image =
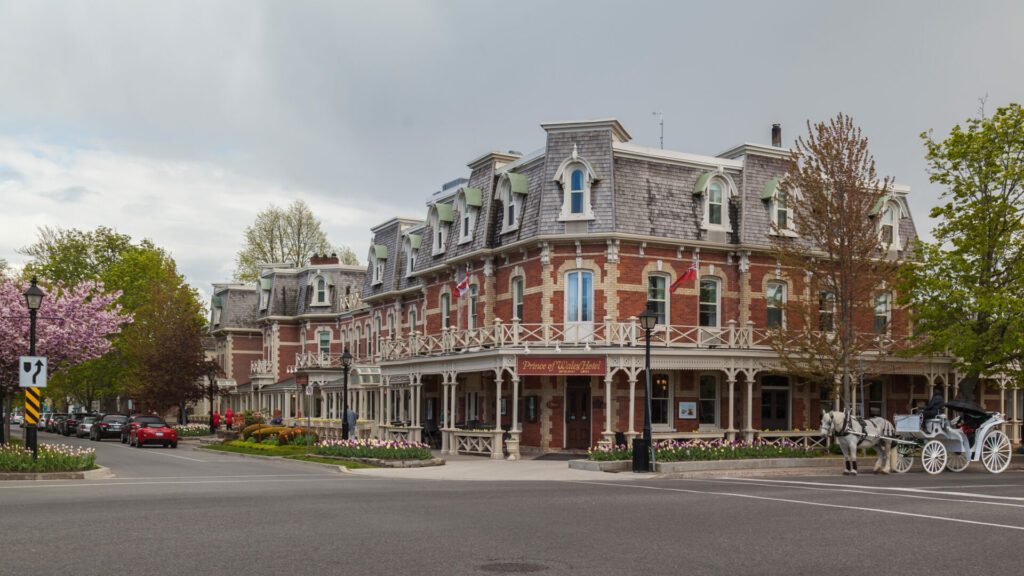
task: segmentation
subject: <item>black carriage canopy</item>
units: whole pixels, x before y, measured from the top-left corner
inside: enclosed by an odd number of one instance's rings
[[[983,418],[987,419],[990,415],[990,412],[986,411],[983,407],[973,401],[961,400],[953,400],[945,403],[945,407],[949,408],[956,411],[961,412],[965,415],[977,418]]]

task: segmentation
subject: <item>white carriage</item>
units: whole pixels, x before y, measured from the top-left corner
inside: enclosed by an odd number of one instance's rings
[[[937,474],[947,469],[953,472],[961,472],[973,461],[980,461],[990,473],[1000,473],[1007,469],[1011,461],[1012,448],[1009,439],[998,427],[1006,421],[1001,413],[987,412],[975,403],[962,401],[950,401],[944,406],[958,413],[952,420],[942,413],[936,418],[923,420],[923,414],[895,415],[896,438],[892,438],[895,452],[893,468],[896,473],[905,473],[911,468],[918,448],[923,469],[930,474]]]

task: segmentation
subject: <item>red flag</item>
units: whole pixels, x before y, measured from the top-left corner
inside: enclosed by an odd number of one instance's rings
[[[698,276],[698,266],[696,261],[692,261],[691,266],[670,286],[670,293],[674,293],[678,287],[682,286],[687,281],[692,280]]]
[[[467,268],[465,277],[460,283],[456,285],[459,297],[462,297],[469,288],[470,278],[468,267]]]

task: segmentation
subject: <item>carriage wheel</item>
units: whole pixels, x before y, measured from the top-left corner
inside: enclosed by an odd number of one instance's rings
[[[952,472],[960,472],[966,469],[969,463],[968,454],[963,452],[948,452],[948,460],[946,465],[946,469]]]
[[[1008,466],[1011,459],[1011,448],[1010,443],[1006,435],[1002,432],[998,430],[992,430],[985,438],[983,442],[981,454],[981,459],[985,467],[992,473],[1002,473]]]
[[[895,450],[895,458],[893,463],[894,471],[898,473],[904,473],[910,470],[913,464],[915,446],[912,444],[899,443],[894,446]]]
[[[938,474],[945,468],[947,460],[947,454],[945,446],[939,440],[931,440],[925,444],[922,450],[921,457],[922,464],[926,472],[930,474]]]

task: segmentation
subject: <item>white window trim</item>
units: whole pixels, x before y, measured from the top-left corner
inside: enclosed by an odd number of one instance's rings
[[[451,326],[450,318],[451,312],[451,294],[446,292],[439,295],[438,306],[441,321],[440,325],[442,329],[446,328]],[[447,305],[445,304],[447,299]]]
[[[408,308],[407,318],[410,333],[416,330],[416,327],[418,323],[418,313],[415,305],[413,305]]]
[[[899,250],[901,244],[899,232],[899,225],[901,217],[901,210],[899,205],[895,202],[888,200],[883,205],[878,214],[878,237],[882,248],[891,251]],[[887,245],[883,239],[883,230],[885,215],[890,210],[893,216],[892,229],[892,242]]]
[[[818,298],[819,302],[818,311],[818,331],[827,334],[834,333],[836,328],[836,320],[835,316],[836,312],[836,299],[835,292],[831,290],[826,289],[824,290],[818,290]],[[828,311],[822,308],[822,301],[827,302],[831,302],[831,330],[826,330],[822,329],[821,322],[821,314]],[[831,294],[832,296],[831,301],[827,298],[823,298],[823,294]]]
[[[431,227],[432,240],[431,241],[431,253],[433,257],[445,253],[447,246],[448,237],[450,234],[450,227],[451,223],[442,221],[438,215],[436,207],[432,205],[430,210],[429,219],[429,223]]]
[[[511,315],[522,323],[523,318],[517,318],[516,310],[521,306],[523,307],[523,311],[525,314],[525,275],[517,274],[510,279],[510,287],[512,306]],[[516,293],[516,285],[518,279],[521,289],[518,295]],[[517,303],[517,297],[518,296],[519,300]]]
[[[475,329],[479,327],[479,286],[474,283],[469,286],[467,293],[467,321],[469,329]]]
[[[455,208],[459,215],[458,221],[459,231],[457,245],[467,244],[473,240],[479,208],[467,205],[464,192],[460,191],[456,199]],[[468,217],[468,231],[465,221]]]
[[[873,304],[872,314],[873,322],[873,329],[877,335],[887,335],[891,333],[892,325],[892,310],[893,296],[891,291],[880,291],[875,296],[875,300]],[[881,316],[877,312],[878,298],[884,295],[886,297],[885,310],[886,327],[884,332],[879,332],[874,325],[875,320]]]
[[[332,337],[330,329],[321,329],[317,331],[317,338],[316,343],[317,351],[318,355],[323,355],[324,353],[321,346],[322,342],[322,338],[324,334],[327,334],[327,353],[329,356],[332,341]]]
[[[407,237],[405,242],[406,256],[406,277],[412,277],[414,273],[416,254],[417,250],[413,249]]]
[[[735,187],[732,181],[723,174],[716,174],[708,180],[706,188],[701,192],[703,212],[701,227],[704,230],[718,230],[727,232],[731,232],[732,228],[730,217],[730,199],[735,193]],[[710,189],[713,184],[720,184],[722,191],[722,224],[713,224],[709,222],[710,210]]]
[[[653,376],[664,375],[668,377],[668,390],[667,409],[668,423],[656,423],[652,422],[652,430],[660,432],[675,432],[675,392],[676,381],[675,374],[669,371],[660,371],[652,370],[652,403],[653,401]]]
[[[698,284],[698,326],[701,328],[721,328],[722,306],[722,287],[723,283],[721,279],[716,276],[711,276],[707,275],[700,278]],[[716,283],[716,322],[714,326],[700,326],[700,305],[705,303],[701,301],[700,286],[705,280],[710,280]]]
[[[330,304],[330,285],[327,280],[323,275],[318,274],[313,279],[311,286],[313,290],[313,294],[311,300],[311,306],[325,306]],[[323,300],[320,297],[320,291],[318,286],[320,281],[324,282]]]
[[[499,233],[504,234],[518,230],[522,216],[522,199],[524,195],[511,192],[511,185],[507,176],[504,176],[499,182],[497,191],[494,197],[502,203],[501,218],[502,225]],[[508,213],[508,208],[510,204],[514,207],[515,220],[513,224],[509,226],[507,217]]]
[[[792,190],[789,194],[786,211],[787,215],[786,228],[778,228],[778,218],[777,207],[779,194],[781,193],[781,186],[777,186],[768,203],[770,214],[770,221],[772,225],[769,231],[769,235],[792,237],[799,237],[794,224],[794,217],[793,202],[799,200],[799,195]]]
[[[662,278],[665,284],[664,289],[665,319],[665,323],[659,323],[658,326],[667,326],[671,325],[671,293],[670,288],[672,283],[668,274],[660,272],[652,272],[647,275],[648,276],[646,300],[650,302],[650,277],[657,277]]]
[[[563,199],[558,221],[589,221],[595,219],[592,204],[592,191],[593,183],[600,180],[590,163],[579,155],[575,144],[571,156],[563,161],[556,172],[554,179],[562,187]],[[582,170],[584,179],[583,200],[583,213],[574,215],[571,211],[571,183],[572,173],[578,169]]]
[[[596,288],[594,284],[596,275],[593,270],[587,269],[572,269],[564,272],[563,279],[563,290],[564,294],[563,303],[563,315],[565,323],[584,323],[588,322],[593,323],[596,314],[595,307]],[[585,295],[582,279],[585,272],[591,274],[590,299],[590,310],[591,320],[575,319],[568,319],[568,313],[570,309],[569,303],[570,293],[568,289],[568,279],[570,275],[575,273],[580,274],[577,286],[579,299],[578,308],[579,316],[583,317],[583,299]]]

